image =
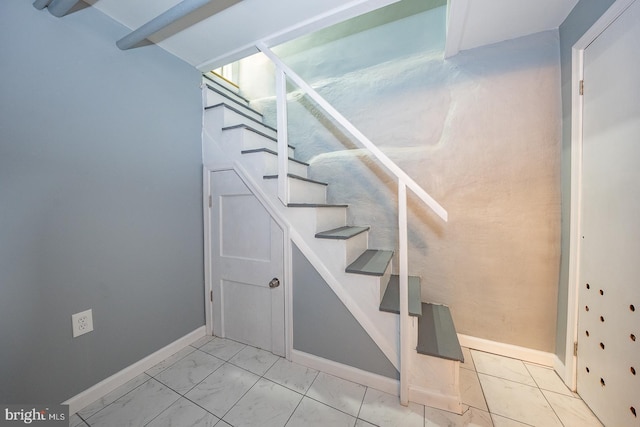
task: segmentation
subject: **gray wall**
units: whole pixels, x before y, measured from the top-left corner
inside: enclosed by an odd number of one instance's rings
[[[201,176],[201,101],[199,72],[155,46],[121,52],[114,42],[129,31],[90,7],[59,19],[36,9],[26,0],[3,0],[0,4],[0,244],[0,402],[62,402],[204,324],[203,295]],[[73,339],[71,333],[71,314],[93,308],[95,332]]]
[[[613,4],[615,0],[580,0],[559,28],[560,40],[562,99],[562,230],[561,234],[562,250],[558,291],[558,323],[556,339],[556,353],[562,361],[566,356],[565,346],[566,336],[569,264],[569,245],[571,202],[571,124],[572,100],[571,90],[572,70],[572,47],[603,13]]]
[[[293,348],[314,355],[395,379],[399,378],[397,371],[373,341],[297,247],[293,245],[292,257],[293,269]]]
[[[449,221],[444,223],[413,196],[409,201],[409,273],[421,276],[423,300],[450,305],[459,333],[550,352],[555,350],[557,293],[560,259],[560,175],[561,121],[559,34],[554,30],[467,51],[443,61],[446,7],[436,8],[339,37],[324,35],[316,44],[305,38],[277,48],[283,59],[449,211]],[[313,178],[330,183],[329,198],[331,202],[349,203],[349,220],[352,224],[371,225],[370,243],[373,248],[394,249],[397,244],[397,182],[383,167],[318,109],[309,99],[292,90],[289,103],[289,142],[296,146],[296,156],[311,163],[310,173]],[[254,103],[268,113],[273,113],[272,79],[260,55],[240,63],[240,84],[250,97],[263,96]],[[310,49],[299,49],[299,42]]]

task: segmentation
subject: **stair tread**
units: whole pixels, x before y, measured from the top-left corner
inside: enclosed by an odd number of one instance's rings
[[[294,174],[290,173],[286,175],[290,178],[321,185],[327,186],[328,184],[323,182],[317,181],[304,177]],[[267,175],[263,176],[263,179],[277,179],[279,175],[275,174],[277,175]]]
[[[250,149],[241,151],[241,154],[248,154],[262,152],[268,153],[277,156],[277,152],[273,150],[266,148],[256,148],[254,149]],[[289,160],[306,166],[309,166],[309,164],[293,158],[292,157],[288,157]]]
[[[360,274],[378,276],[384,275],[384,273],[393,255],[393,251],[368,249],[346,268],[346,272]]]
[[[333,229],[320,232],[315,235],[316,238],[318,238],[344,240],[348,239],[369,230],[371,228],[367,226],[343,226]]]
[[[221,77],[219,76],[213,77],[203,73],[203,77],[208,80],[215,85],[225,91],[229,92],[245,101],[249,105],[250,101],[235,90],[233,90],[225,85],[226,84],[230,86],[232,85],[236,88],[238,86],[233,83],[229,83],[225,78],[221,78],[226,82],[223,84],[215,79]],[[209,87],[209,83],[205,83],[208,85]]]
[[[289,203],[288,202],[287,207],[292,207],[313,208],[323,208],[336,207],[345,208],[349,206],[345,204],[328,204],[306,203]]]
[[[242,123],[240,124],[224,127],[223,126],[222,131],[233,130],[233,129],[242,128],[255,133],[266,138],[271,140],[275,142],[277,142],[277,138],[273,137],[262,132],[246,124]],[[295,149],[295,147],[289,144],[289,148]]]
[[[418,344],[416,349],[419,353],[456,361],[464,361],[464,357],[461,349],[449,307],[442,305],[427,303],[422,303],[422,315],[418,321]]]
[[[270,126],[255,118],[226,103],[222,102],[214,105],[205,107],[205,110],[208,110],[220,107],[222,106],[238,114],[243,116],[248,119],[262,126],[275,132],[277,132],[277,130],[271,126]]]
[[[218,87],[215,87],[207,83],[206,84],[207,88],[212,91],[218,94],[228,100],[259,115],[262,117],[263,115],[262,113],[256,110],[249,105],[251,103],[247,99],[236,93],[231,92],[232,96],[227,93],[229,90],[218,84]],[[240,102],[238,99],[234,99],[233,96],[240,98],[244,102]],[[222,89],[217,88],[221,87]]]
[[[389,282],[379,308],[382,311],[400,314],[400,303],[399,299],[400,295],[399,288],[399,275],[391,275]],[[414,316],[422,316],[422,308],[420,278],[415,276],[409,276],[408,291],[409,297],[408,301],[409,315]]]

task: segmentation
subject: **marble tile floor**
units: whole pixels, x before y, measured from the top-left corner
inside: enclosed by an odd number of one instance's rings
[[[172,427],[242,427],[247,426],[272,427],[313,427],[317,426],[372,427],[492,426],[499,427],[540,426],[588,427],[602,425],[578,396],[568,390],[553,370],[542,366],[464,348],[465,359],[460,374],[462,399],[465,411],[460,415],[412,403],[407,407],[401,406],[395,396],[290,362],[265,351],[232,341],[215,337],[205,337],[175,354],[72,416],[69,427],[123,427],[127,426]]]

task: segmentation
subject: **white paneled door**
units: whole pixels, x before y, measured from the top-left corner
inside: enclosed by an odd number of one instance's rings
[[[607,427],[640,426],[640,309],[640,81],[640,1],[636,1],[584,50],[583,140],[580,253],[579,268],[579,296],[577,378],[578,393]]]
[[[234,171],[211,172],[212,207],[211,211],[212,253],[213,329],[215,335],[231,339],[264,349],[281,356],[285,353],[283,259],[284,238],[282,230]]]

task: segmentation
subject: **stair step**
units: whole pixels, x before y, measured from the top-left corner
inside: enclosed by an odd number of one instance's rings
[[[418,353],[450,360],[459,361],[464,362],[462,350],[460,346],[450,310],[447,306],[428,303],[422,303],[422,315],[418,321],[418,344],[416,349]]]
[[[290,178],[321,185],[325,186],[329,185],[326,183],[317,181],[304,177],[289,173],[289,174],[286,175]],[[263,179],[277,179],[279,175],[275,174],[277,175],[267,175],[263,176]]]
[[[346,272],[358,274],[378,276],[383,276],[393,255],[393,251],[383,250],[378,250],[368,249],[357,259],[346,268]]]
[[[349,206],[345,204],[334,204],[314,203],[288,203],[286,207],[308,208],[345,208]]]
[[[390,279],[388,283],[383,297],[379,307],[380,311],[389,312],[399,314],[400,312],[400,304],[399,279],[399,275],[391,275]],[[420,285],[420,278],[415,276],[409,276],[408,291],[409,297],[408,301],[409,315],[414,316],[422,316],[421,286]]]
[[[273,150],[266,148],[258,148],[254,149],[250,149],[241,151],[241,154],[246,154],[257,153],[262,152],[271,154],[277,156],[277,152]],[[293,162],[306,166],[309,166],[309,164],[290,157],[288,159]]]
[[[315,235],[316,238],[330,239],[345,240],[367,231],[371,228],[367,226],[366,227],[356,226],[343,226],[334,229],[320,232]]]
[[[223,102],[213,105],[205,107],[205,111],[221,107],[224,107],[233,112],[241,116],[254,123],[258,124],[258,125],[276,133],[277,133],[277,130],[271,126],[265,124],[260,120],[244,112],[240,109],[228,104]]]
[[[238,94],[230,91],[227,89],[219,85],[215,86],[208,83],[206,85],[208,91],[207,94],[207,102],[212,104],[217,102],[224,102],[229,101],[245,109],[249,110],[255,114],[261,117],[263,116],[262,113],[256,110],[250,106],[250,102]]]
[[[229,95],[234,96],[241,100],[248,105],[250,101],[239,93],[239,87],[234,83],[230,82],[225,78],[215,74],[206,73],[202,76],[209,81],[205,82],[209,85],[213,85],[229,94]]]

